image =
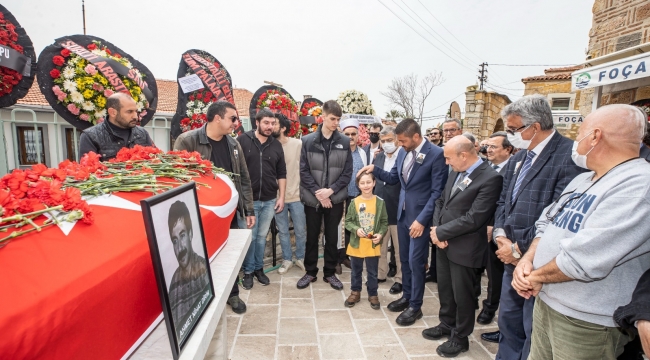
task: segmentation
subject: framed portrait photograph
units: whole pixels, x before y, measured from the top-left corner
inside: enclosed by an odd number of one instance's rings
[[[208,306],[215,297],[206,247],[195,184],[192,182],[141,201],[142,212],[164,316],[174,359],[178,359],[186,343]]]

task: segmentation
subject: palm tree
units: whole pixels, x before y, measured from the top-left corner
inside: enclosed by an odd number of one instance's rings
[[[394,121],[399,118],[404,118],[404,114],[401,112],[397,110],[393,109],[386,113],[386,115],[385,115],[387,119],[390,119]]]

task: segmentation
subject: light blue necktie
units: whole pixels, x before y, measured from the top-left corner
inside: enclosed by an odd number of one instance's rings
[[[532,167],[532,161],[536,154],[532,151],[528,151],[526,159],[521,170],[518,175],[516,183],[512,193],[511,199],[511,203],[514,203],[519,191],[519,189],[527,173]]]

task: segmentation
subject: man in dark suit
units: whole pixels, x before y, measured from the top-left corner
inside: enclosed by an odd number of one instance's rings
[[[395,129],[398,141],[402,147],[399,151],[395,166],[388,172],[373,165],[366,166],[359,172],[372,171],[378,181],[383,181],[389,184],[401,184],[398,208],[398,234],[400,245],[400,259],[402,266],[403,294],[401,298],[390,303],[388,309],[394,312],[402,312],[396,319],[397,324],[404,326],[411,325],[423,316],[421,309],[424,292],[425,265],[428,257],[429,237],[425,230],[431,224],[436,200],[440,197],[448,176],[442,149],[425,140],[422,136],[419,124],[412,119],[403,119]]]
[[[502,185],[502,178],[488,163],[481,160],[478,156],[473,143],[465,137],[455,137],[448,142],[444,149],[444,155],[447,162],[452,168],[442,195],[437,201],[430,234],[431,242],[438,247],[436,262],[440,303],[439,319],[441,324],[422,331],[423,338],[436,341],[444,336],[450,339],[437,348],[437,353],[444,357],[454,357],[470,348],[468,336],[473,332],[476,296],[474,287],[477,280],[477,269],[482,267],[487,246],[487,227],[494,214]]]
[[[554,130],[551,108],[546,98],[540,95],[531,95],[524,97],[505,107],[502,112],[502,117],[506,120],[508,139],[513,146],[522,150],[511,157],[505,169],[503,186],[495,216],[493,238],[498,247],[496,255],[505,264],[498,322],[500,333],[497,360],[527,359],[530,349],[530,339],[532,324],[533,297],[527,300],[517,294],[511,284],[513,271],[519,259],[526,252],[536,233],[535,223],[544,209],[558,198],[562,191],[575,176],[585,171],[576,165],[571,158],[573,141],[564,137]]]

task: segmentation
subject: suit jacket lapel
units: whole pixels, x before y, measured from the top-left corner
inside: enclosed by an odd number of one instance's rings
[[[470,174],[468,178],[473,182],[477,177],[479,177],[482,172],[488,165],[486,161],[484,161]],[[459,194],[463,191],[459,190],[454,193],[450,197],[448,201],[452,201],[450,200],[454,198]],[[454,176],[454,181],[455,183],[456,176]],[[453,174],[457,174],[456,172],[452,172]],[[467,186],[471,186],[471,183],[470,185]]]
[[[398,177],[400,181],[402,189],[406,189],[406,185],[402,176],[402,172],[406,155],[407,154],[403,147],[401,148],[397,156],[398,156],[396,160],[396,169],[398,173]]]
[[[532,181],[538,173],[544,166],[556,149],[556,145],[559,140],[560,134],[556,131],[551,139],[544,148],[541,153],[537,155],[537,157],[522,182],[519,189],[517,196],[514,200],[516,202],[519,196],[530,181]],[[514,188],[514,183],[516,183],[516,177],[513,184],[513,190]],[[523,162],[522,164],[519,168],[523,167]]]
[[[415,161],[411,170],[410,174],[408,178],[410,183],[411,179],[413,179],[417,170],[420,168],[421,164],[416,161]],[[431,143],[424,139],[422,140],[426,142],[425,143],[420,152],[420,153],[425,155],[425,159],[427,157],[426,156],[429,151],[430,147],[426,145],[431,145]],[[417,159],[418,153],[415,154],[415,155]]]
[[[453,190],[454,184],[457,177],[458,173],[452,170],[448,177],[447,183],[445,187],[445,191],[444,198],[446,199],[445,203],[447,203],[450,201]]]

